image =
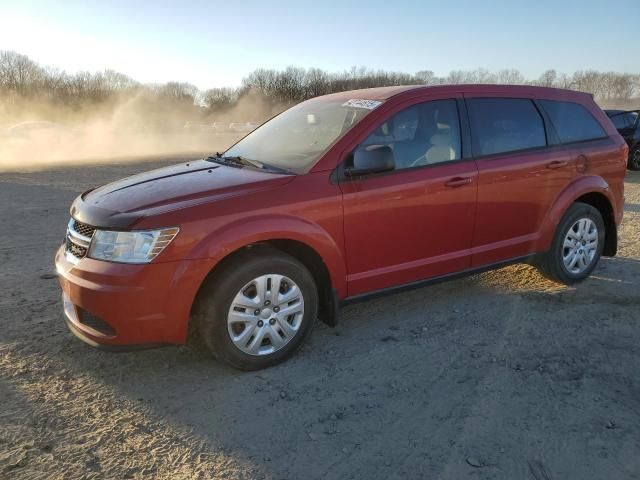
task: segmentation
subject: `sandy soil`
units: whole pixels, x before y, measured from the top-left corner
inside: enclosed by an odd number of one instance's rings
[[[0,242],[0,478],[230,478],[317,479],[381,478],[640,479],[640,173],[627,175],[627,202],[618,258],[602,260],[592,278],[574,289],[548,282],[527,266],[518,266],[392,296],[346,308],[336,329],[319,325],[308,345],[287,364],[256,373],[240,373],[182,346],[125,354],[102,353],[79,342],[64,327],[57,280],[51,276],[53,255],[64,234],[70,202],[82,189],[166,162],[52,169],[40,172],[0,174],[0,216],[3,227]]]

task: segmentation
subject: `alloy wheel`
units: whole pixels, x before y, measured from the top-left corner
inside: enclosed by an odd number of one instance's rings
[[[275,274],[266,274],[252,280],[241,288],[232,301],[227,317],[228,332],[234,345],[243,352],[252,355],[268,355],[280,350],[292,340],[299,330],[304,316],[304,300],[301,290],[295,282],[286,276]]]
[[[598,230],[594,221],[589,218],[579,218],[569,229],[565,237],[563,244],[563,263],[568,273],[575,274],[580,274],[587,270],[594,260],[598,247]]]

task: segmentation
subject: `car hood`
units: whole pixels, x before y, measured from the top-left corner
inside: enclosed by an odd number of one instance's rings
[[[120,228],[129,228],[143,218],[186,207],[227,197],[241,195],[260,190],[273,188],[290,182],[295,176],[278,174],[254,169],[248,167],[240,168],[222,165],[204,160],[197,160],[192,162],[161,168],[129,177],[86,191],[75,200],[71,208],[71,215],[80,222],[99,227]]]

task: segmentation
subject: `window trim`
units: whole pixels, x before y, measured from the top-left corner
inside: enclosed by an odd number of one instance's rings
[[[533,106],[541,120],[545,137],[545,145],[523,148],[524,149],[510,150],[481,155],[476,149],[474,141],[473,132],[471,124],[471,115],[469,112],[469,133],[471,141],[472,150],[474,159],[490,159],[497,158],[516,153],[529,152],[546,149],[550,147],[557,146],[549,143],[549,131],[545,120],[545,116],[538,107],[536,103],[537,99],[530,97],[510,97],[475,96],[465,96],[464,100],[466,104],[470,100],[478,99],[501,100],[522,100],[529,101]],[[467,104],[467,109],[470,113],[470,105]],[[553,132],[555,134],[555,128]]]
[[[345,158],[345,162],[341,163],[336,171],[337,173],[337,178],[339,182],[354,181],[352,182],[359,181],[375,178],[412,172],[422,169],[428,169],[450,165],[462,162],[470,162],[475,159],[469,158],[462,158],[443,162],[400,169],[396,169],[384,172],[373,173],[357,176],[348,176],[345,174],[346,164],[346,160],[352,156],[352,153]]]
[[[473,154],[470,121],[467,105],[464,96],[456,99],[458,107],[459,117],[459,121],[461,124],[462,147],[461,154],[461,159],[470,159],[474,158]]]
[[[424,99],[408,104],[389,116],[382,116],[379,121],[376,121],[360,142],[352,148],[343,153],[342,158],[335,172],[335,177],[332,173],[331,180],[335,179],[338,183],[359,181],[407,172],[412,172],[420,169],[431,168],[445,165],[449,165],[464,161],[473,161],[473,156],[466,156],[465,145],[465,132],[460,104],[464,99],[458,96],[454,97]],[[375,173],[371,173],[354,177],[345,175],[346,164],[352,158],[355,151],[373,132],[389,119],[403,111],[409,108],[423,104],[438,101],[453,101],[455,105],[458,116],[458,120],[460,135],[460,158],[443,162],[400,169],[395,169],[385,172]]]
[[[545,129],[546,136],[547,146],[548,147],[558,146],[562,144],[560,137],[556,129],[547,112],[543,109],[541,104],[539,103],[539,99],[533,98],[531,99],[542,117]]]
[[[586,106],[581,103],[568,100],[546,99],[542,99],[538,99],[540,103],[540,106],[543,110],[549,117],[549,119],[555,131],[557,132],[557,129],[551,118],[551,117],[547,111],[544,107],[543,102],[569,103],[577,105],[583,109],[592,119],[598,126],[604,134],[603,136],[584,139],[569,141],[571,142],[563,142],[561,137],[559,133],[558,134],[559,145],[575,145],[581,143],[594,141],[609,138],[609,134],[607,134],[606,130],[600,122]]]

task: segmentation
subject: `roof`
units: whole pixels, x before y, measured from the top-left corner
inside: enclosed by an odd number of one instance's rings
[[[372,88],[353,90],[326,95],[322,98],[342,100],[353,99],[364,99],[384,101],[392,97],[409,95],[420,91],[437,93],[442,92],[471,93],[512,93],[516,95],[532,95],[550,98],[578,98],[586,96],[591,97],[591,94],[572,90],[526,85],[477,84],[450,84],[432,86],[420,85],[398,86]]]

